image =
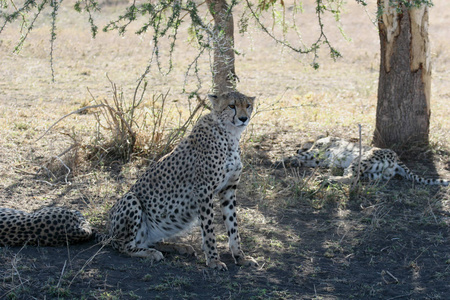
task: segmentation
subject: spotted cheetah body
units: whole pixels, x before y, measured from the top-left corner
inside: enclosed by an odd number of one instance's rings
[[[312,167],[337,168],[344,169],[344,175],[330,177],[330,179],[344,183],[348,183],[356,177],[359,168],[359,177],[371,180],[378,180],[382,179],[387,180],[391,179],[394,175],[399,175],[407,179],[418,183],[432,185],[449,185],[448,180],[440,179],[427,179],[415,174],[399,159],[397,154],[393,150],[380,148],[363,146],[360,152],[359,145],[336,137],[326,137],[318,139],[312,145],[309,142],[306,146],[299,149],[295,157],[288,159],[288,161],[296,165]],[[360,167],[358,160],[361,152]]]
[[[216,243],[213,220],[213,196],[218,195],[225,224],[229,239],[229,246],[236,263],[240,265],[257,265],[256,261],[244,255],[241,249],[237,226],[235,193],[242,168],[239,144],[241,134],[248,124],[254,104],[254,98],[247,97],[237,92],[233,92],[219,96],[209,96],[213,106],[212,112],[202,117],[193,128],[191,133],[169,154],[150,166],[125,195],[114,204],[109,213],[108,234],[99,237],[101,241],[110,243],[112,247],[128,255],[140,257],[148,257],[157,261],[163,258],[161,251],[176,251],[182,253],[193,253],[193,247],[186,245],[173,245],[162,242],[168,238],[182,234],[199,220],[202,233],[202,248],[205,254],[207,265],[213,268],[226,269],[226,265],[220,261]]]
[[[28,213],[23,211],[7,208],[0,208],[0,246],[17,246],[28,245],[51,246],[57,246],[69,244],[74,244],[86,241],[93,237],[93,232],[91,227],[80,212],[63,208],[56,207],[52,208],[44,208],[32,213]]]

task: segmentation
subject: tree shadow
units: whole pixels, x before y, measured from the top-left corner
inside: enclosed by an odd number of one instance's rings
[[[274,200],[267,200],[270,195],[257,195],[258,201],[247,196],[241,201],[259,207],[258,211],[271,221],[258,227],[253,227],[245,234],[251,234],[264,241],[255,252],[264,253],[270,261],[264,271],[267,277],[279,278],[280,282],[289,283],[287,289],[306,297],[373,299],[382,299],[402,297],[423,298],[435,296],[446,297],[446,282],[450,275],[446,266],[449,258],[446,249],[450,246],[448,226],[448,206],[444,206],[450,196],[447,188],[439,186],[428,186],[411,183],[407,180],[393,179],[377,186],[370,186],[365,182],[357,197],[348,197],[345,203],[331,201],[323,207],[316,209],[300,198],[296,202],[291,200],[283,205],[257,202],[286,201],[282,196],[273,196]],[[267,167],[272,165],[269,148],[261,153],[246,152],[252,169],[276,180],[289,184],[287,177],[292,171],[282,171]],[[435,158],[425,162],[418,156],[413,162],[413,171],[419,175],[429,175],[436,171]],[[429,168],[425,174],[416,164]],[[281,284],[273,289],[287,287]]]

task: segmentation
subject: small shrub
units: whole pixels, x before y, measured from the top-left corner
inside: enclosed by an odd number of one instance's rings
[[[196,107],[189,112],[189,116],[186,121],[182,123],[182,109],[168,105],[168,92],[164,94],[154,94],[149,102],[145,100],[147,81],[140,90],[140,82],[136,88],[134,95],[129,104],[127,102],[122,91],[120,91],[114,83],[110,81],[112,89],[112,105],[106,100],[96,101],[99,111],[94,114],[96,121],[96,134],[92,145],[88,146],[89,150],[88,158],[103,163],[110,163],[116,161],[123,163],[129,161],[132,155],[141,155],[156,159],[171,151],[195,121],[198,114],[204,106],[204,101],[197,96],[198,103]],[[169,123],[173,124],[173,118],[178,118],[177,126],[172,129]]]
[[[196,95],[197,102],[195,106],[189,101],[188,109],[177,106],[176,100],[169,104],[168,97],[169,92],[154,95],[150,98],[146,98],[147,82],[141,80],[135,89],[133,97],[128,101],[122,90],[110,80],[112,92],[112,100],[98,100],[91,94],[94,103],[82,103],[82,107],[75,111],[63,116],[58,120],[44,133],[36,141],[40,140],[44,136],[57,124],[68,116],[87,112],[95,117],[95,131],[89,139],[84,138],[74,131],[67,135],[72,139],[72,144],[63,152],[48,159],[41,166],[37,174],[44,177],[42,181],[51,185],[62,182],[70,185],[70,180],[78,166],[87,160],[95,166],[111,166],[116,163],[123,164],[127,162],[134,156],[141,156],[155,161],[172,150],[184,136],[206,106],[203,99]]]

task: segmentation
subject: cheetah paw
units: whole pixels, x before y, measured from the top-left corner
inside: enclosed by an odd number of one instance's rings
[[[226,265],[222,262],[218,260],[211,260],[208,264],[207,262],[208,267],[219,270],[220,271],[227,271],[228,269]]]
[[[192,246],[187,244],[173,243],[160,242],[155,245],[156,249],[162,252],[171,253],[177,253],[181,255],[196,256],[196,252]]]
[[[179,244],[177,248],[179,254],[184,255],[190,256],[194,256],[195,258],[196,254],[195,250],[192,246],[185,244]]]
[[[148,257],[154,262],[158,262],[163,260],[164,258],[163,254],[159,251],[155,251]]]
[[[134,252],[128,253],[130,256],[134,257],[138,257],[147,259],[152,261],[153,262],[158,262],[164,259],[164,257],[162,253],[161,252],[154,249],[139,249],[139,250]]]
[[[325,179],[330,183],[341,184],[347,185],[352,183],[352,178],[347,176],[329,176]]]
[[[241,266],[258,267],[259,265],[257,261],[253,258],[249,256],[241,256],[236,260],[236,264]]]

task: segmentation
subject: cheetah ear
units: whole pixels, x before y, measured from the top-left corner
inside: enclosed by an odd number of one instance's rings
[[[213,107],[217,107],[218,105],[218,96],[213,94],[208,94],[208,97],[213,106]]]

